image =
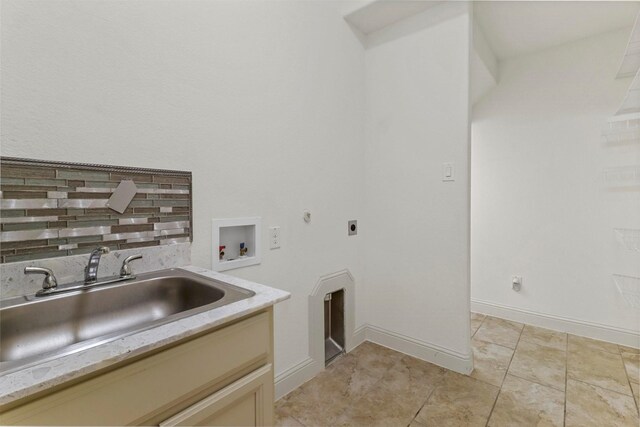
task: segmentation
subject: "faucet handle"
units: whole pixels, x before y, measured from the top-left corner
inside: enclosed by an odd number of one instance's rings
[[[57,286],[57,280],[52,270],[47,268],[37,267],[25,267],[24,272],[26,274],[45,274],[46,276],[44,279],[42,287],[45,290],[55,289]]]
[[[138,255],[132,255],[124,259],[120,272],[120,277],[128,277],[132,275],[132,273],[131,268],[129,264],[130,262],[138,259],[142,259],[143,256],[140,254],[136,254]]]

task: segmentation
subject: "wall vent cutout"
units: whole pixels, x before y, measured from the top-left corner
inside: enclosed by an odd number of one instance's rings
[[[325,364],[328,364],[340,355],[345,352],[345,321],[344,310],[345,306],[344,289],[343,289],[326,294],[324,300],[324,330]]]

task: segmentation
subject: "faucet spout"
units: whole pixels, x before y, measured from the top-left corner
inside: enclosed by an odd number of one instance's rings
[[[88,264],[85,270],[85,285],[97,282],[97,274],[101,255],[104,254],[109,253],[109,247],[98,247],[92,251],[90,255]]]

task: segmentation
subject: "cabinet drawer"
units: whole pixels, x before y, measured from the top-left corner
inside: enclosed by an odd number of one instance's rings
[[[270,426],[273,422],[273,374],[272,365],[270,364],[257,370],[219,391],[198,402],[185,410],[160,424],[161,427],[185,426]]]
[[[209,389],[213,391],[220,389],[234,379],[271,360],[271,310],[151,355],[127,365],[9,410],[0,415],[0,424],[57,425],[122,425],[143,423],[169,410],[174,413],[185,408],[189,399]]]

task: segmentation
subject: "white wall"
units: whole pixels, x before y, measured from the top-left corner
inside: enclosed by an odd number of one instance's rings
[[[614,114],[623,98],[631,80],[614,80],[630,31],[624,30],[584,40],[500,63],[500,84],[474,107],[472,130],[472,305],[479,310],[492,312],[543,325],[612,341],[640,344],[636,335],[640,329],[640,312],[628,306],[616,290],[612,280],[612,273],[640,276],[640,259],[637,254],[623,249],[614,236],[613,227],[640,228],[640,192],[609,189],[604,184],[602,173],[604,167],[640,164],[640,144],[606,146],[600,136],[606,119]],[[524,276],[522,291],[518,293],[511,290],[511,275]]]
[[[321,275],[348,268],[355,277],[358,291],[362,280],[360,240],[347,237],[347,221],[362,215],[364,66],[363,49],[341,16],[344,3],[320,1],[113,1],[2,0],[2,155],[57,160],[191,170],[194,177],[194,239],[191,258],[196,266],[211,267],[211,217],[263,216],[263,233],[271,225],[281,226],[282,249],[270,251],[265,241],[262,265],[228,272],[293,292],[292,299],[276,307],[276,370],[277,374],[308,357],[307,297]],[[312,223],[307,225],[302,219],[303,208],[312,210]]]
[[[432,26],[369,48],[366,53],[367,114],[367,143],[365,159],[365,216],[360,228],[364,243],[367,320],[380,341],[400,346],[453,369],[471,370],[471,357],[469,343],[469,92],[470,18],[463,4],[438,6],[424,13],[440,13],[446,20],[430,19]],[[443,162],[455,162],[456,182],[442,182]],[[461,8],[455,17],[451,18],[451,7]],[[404,32],[387,30],[399,34]]]
[[[4,0],[2,4],[2,155],[56,160],[192,170],[194,175],[194,237],[192,258],[195,265],[211,267],[211,217],[261,216],[263,220],[263,264],[228,272],[293,292],[292,299],[276,307],[276,373],[291,372],[309,360],[307,297],[320,276],[348,268],[356,282],[356,328],[367,325],[431,352],[421,356],[459,370],[470,369],[468,265],[469,204],[468,165],[468,105],[470,26],[465,4],[457,3],[426,19],[433,25],[416,33],[413,28],[392,41],[379,40],[366,52],[343,18],[348,2],[308,1],[120,1]],[[269,225],[280,225],[282,249],[269,251],[266,236]],[[457,181],[451,184],[441,182],[441,162],[456,162]],[[347,237],[346,222],[359,218],[359,236]],[[304,208],[312,211],[311,225],[301,220]]]

